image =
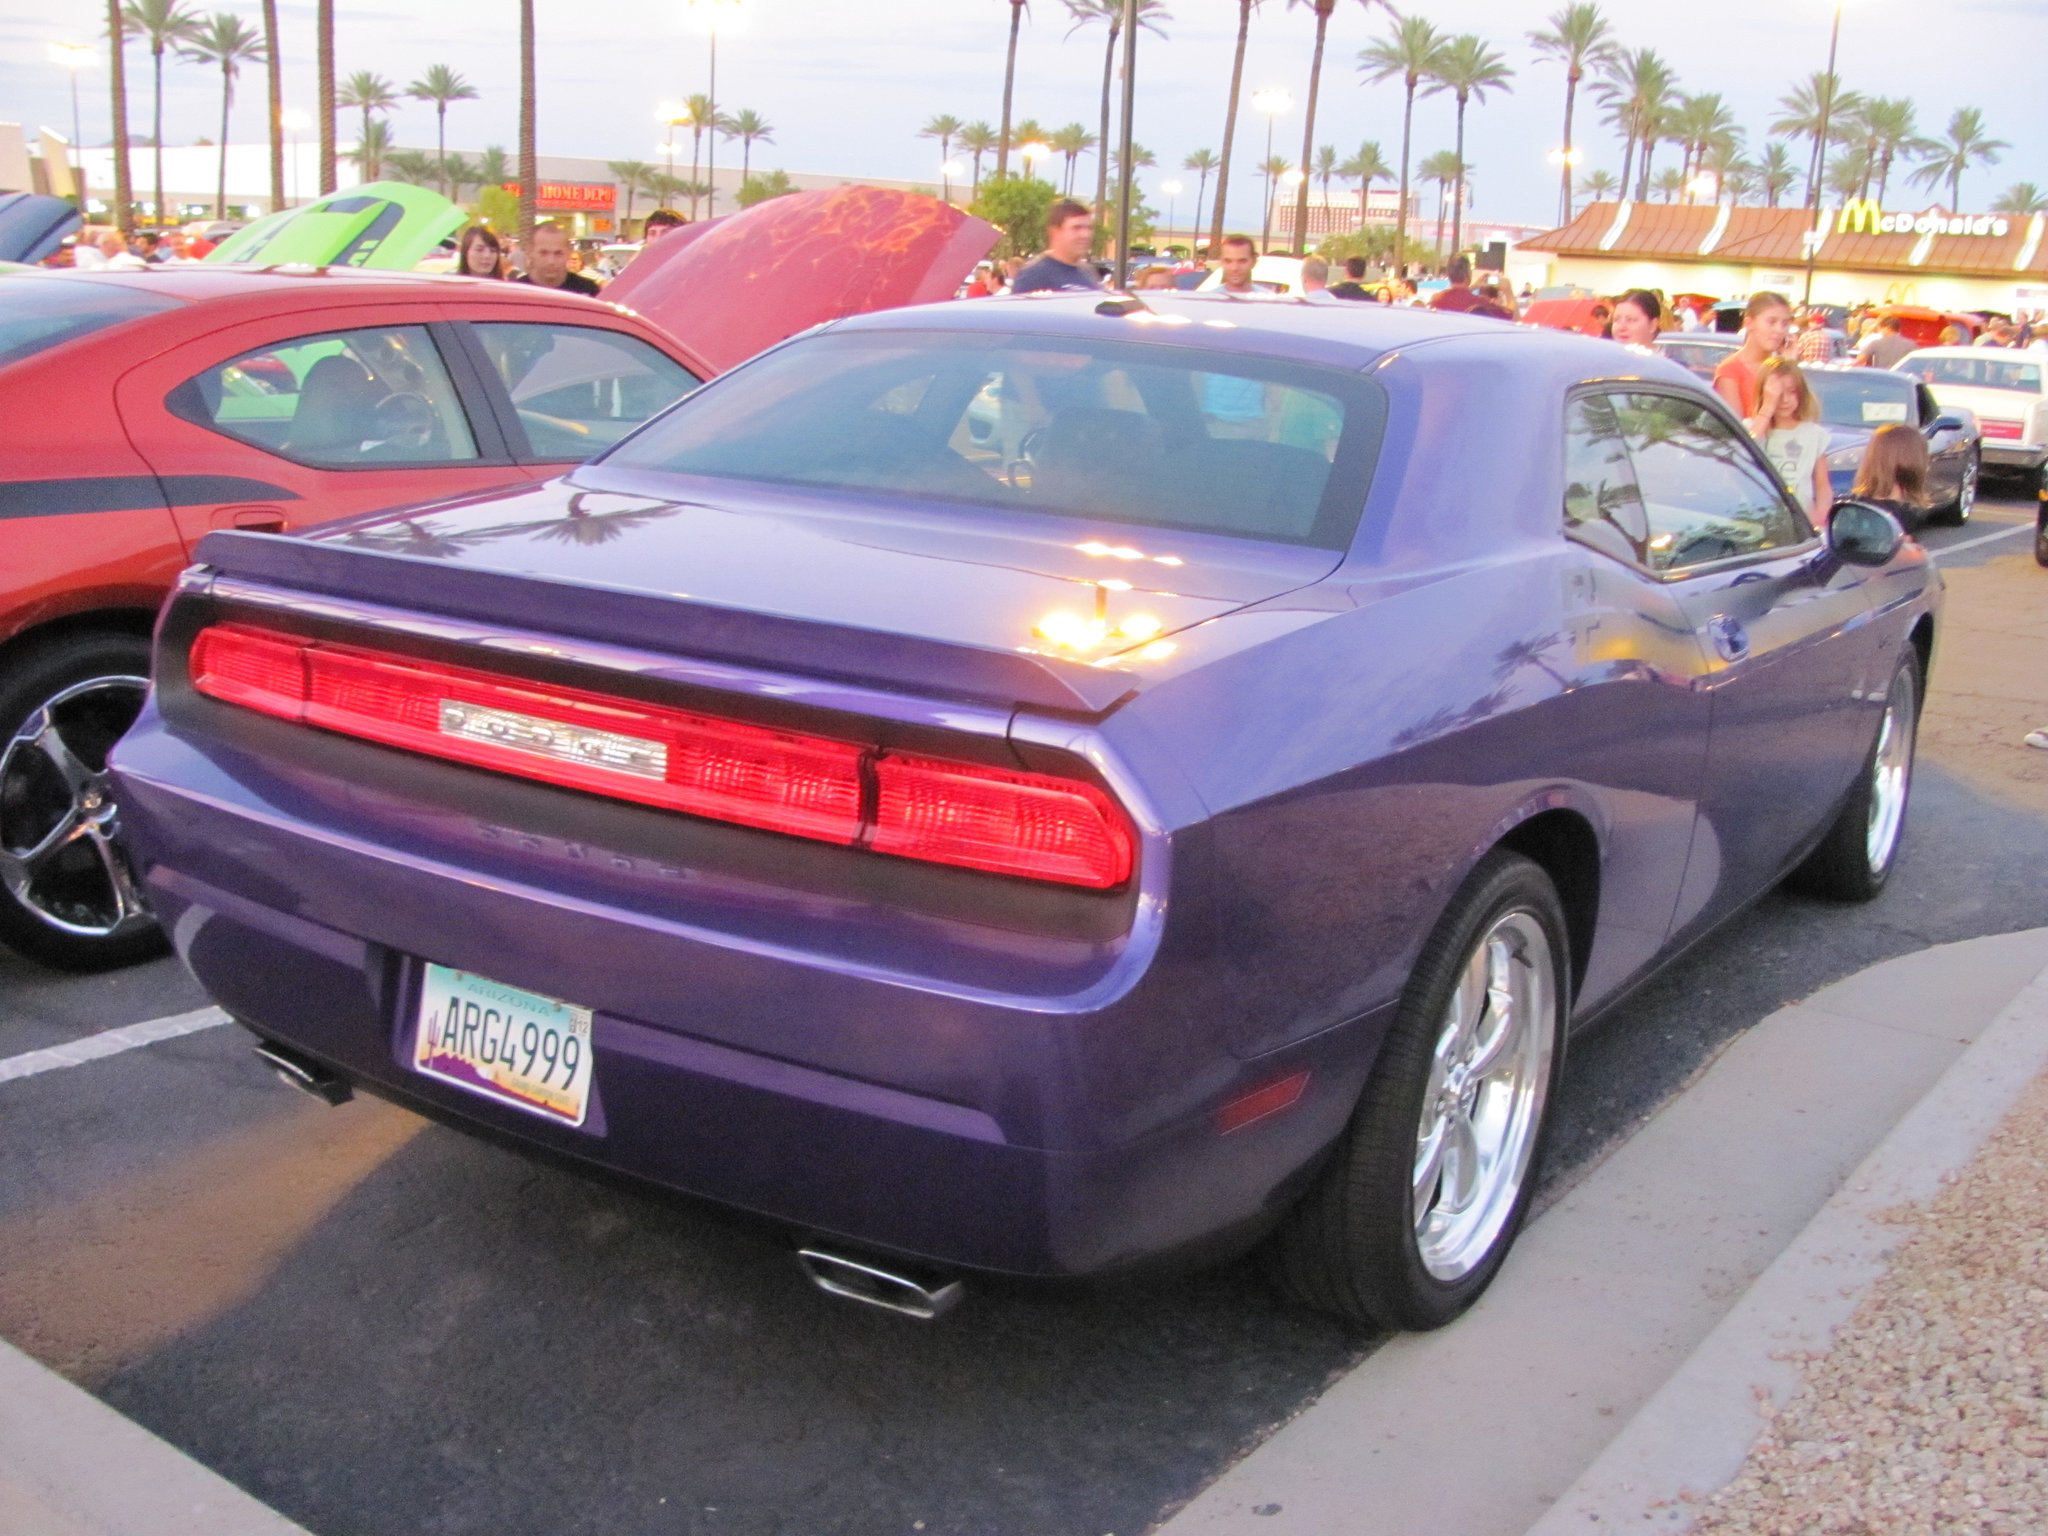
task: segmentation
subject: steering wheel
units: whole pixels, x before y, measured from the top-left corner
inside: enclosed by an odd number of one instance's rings
[[[441,429],[438,416],[431,402],[421,393],[406,391],[389,394],[373,410],[373,436],[398,456],[423,456],[434,448]]]

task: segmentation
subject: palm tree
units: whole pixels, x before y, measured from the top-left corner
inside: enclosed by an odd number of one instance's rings
[[[514,181],[514,167],[503,146],[491,144],[470,166],[473,182],[480,187],[487,186],[502,187]]]
[[[957,137],[962,149],[970,155],[972,163],[972,183],[970,199],[978,197],[982,158],[997,148],[997,133],[988,123],[978,121],[966,125],[959,130]]]
[[[1866,150],[1861,144],[1856,144],[1840,155],[1829,166],[1824,179],[1825,189],[1831,194],[1845,201],[1859,197],[1870,181],[1873,169]]]
[[[1577,191],[1591,202],[1597,203],[1617,194],[1621,184],[1613,173],[1602,169],[1595,169],[1579,181]]]
[[[1627,197],[1636,149],[1640,146],[1643,157],[1635,195],[1639,200],[1647,194],[1649,160],[1671,110],[1676,88],[1676,75],[1653,49],[1614,53],[1603,70],[1604,77],[1594,94],[1607,107],[1606,121],[1624,132],[1625,154],[1619,185],[1620,196]]]
[[[342,157],[355,163],[362,181],[368,182],[381,179],[385,164],[395,149],[389,125],[385,120],[371,120],[368,127],[361,135],[355,148],[345,153]]]
[[[316,92],[318,127],[318,195],[325,196],[337,188],[336,98],[334,0],[316,0]]]
[[[1682,168],[1670,167],[1658,173],[1651,186],[1659,201],[1669,203],[1677,200],[1686,190],[1687,178]]]
[[[1284,156],[1274,155],[1265,160],[1260,168],[1265,184],[1265,209],[1261,240],[1259,249],[1262,253],[1270,249],[1272,217],[1273,191],[1275,182],[1295,168]]]
[[[1239,18],[1221,151],[1216,175],[1218,191],[1213,206],[1210,245],[1212,253],[1219,251],[1223,232],[1227,205],[1229,174],[1240,102],[1242,77],[1251,13],[1260,0],[1238,0]]]
[[[221,69],[223,96],[215,218],[224,220],[227,147],[234,83],[242,64],[262,61],[265,57],[261,35],[233,13],[216,12],[197,28],[190,41],[179,48],[180,56],[190,62],[216,65]]]
[[[658,172],[645,177],[643,185],[657,201],[658,206],[670,206],[687,195],[687,191],[694,183],[664,172]]]
[[[1360,52],[1360,69],[1375,83],[1397,76],[1403,78],[1405,93],[1394,260],[1396,273],[1402,269],[1409,210],[1409,172],[1412,137],[1412,112],[1417,89],[1425,81],[1434,80],[1447,39],[1425,20],[1412,14],[1398,18],[1387,37]]]
[[[1125,0],[1063,0],[1075,21],[1068,34],[1094,22],[1102,22],[1107,29],[1101,90],[1099,140],[1105,146],[1111,142],[1111,100],[1117,48],[1124,20]],[[1157,21],[1168,19],[1163,0],[1137,0],[1138,25],[1165,36]],[[1099,156],[1095,209],[1098,231],[1106,225],[1108,202],[1108,156]]]
[[[126,93],[125,48],[127,28],[121,0],[107,0],[107,28],[110,57],[111,138],[114,155],[114,201],[113,214],[116,225],[124,237],[132,234],[134,215]]]
[[[284,208],[287,196],[285,168],[281,68],[277,0],[261,0],[268,94],[268,127],[271,191],[269,212],[276,213]]]
[[[1460,249],[1462,242],[1462,212],[1466,194],[1464,156],[1465,120],[1468,104],[1476,99],[1482,106],[1487,93],[1494,90],[1509,91],[1507,80],[1516,72],[1476,34],[1467,33],[1451,39],[1442,52],[1436,71],[1436,79],[1426,95],[1449,90],[1456,99],[1456,135],[1454,155],[1460,169],[1452,211],[1452,251]]]
[[[1193,221],[1190,228],[1197,232],[1197,245],[1199,232],[1202,227],[1201,209],[1208,179],[1217,169],[1218,161],[1214,151],[1203,148],[1190,153],[1183,162],[1183,168],[1198,173],[1198,190]]]
[[[702,159],[703,140],[706,133],[715,131],[722,120],[709,95],[700,93],[689,96],[685,101],[681,115],[674,120],[675,125],[690,128],[692,138],[691,181],[697,183]],[[696,202],[701,193],[691,193],[692,217],[696,215]]]
[[[1466,169],[1453,150],[1438,151],[1425,158],[1417,168],[1418,178],[1425,182],[1433,182],[1437,185],[1439,198],[1435,240],[1437,255],[1440,261],[1445,252],[1444,237],[1447,214],[1446,205],[1450,188],[1457,183]]]
[[[1682,176],[1687,182],[1703,167],[1709,150],[1720,144],[1732,152],[1739,145],[1740,131],[1736,126],[1734,116],[1719,93],[1701,93],[1697,95],[1680,94],[1669,119],[1670,132],[1683,151]]]
[[[1737,157],[1713,168],[1716,175],[1719,193],[1726,196],[1731,204],[1740,206],[1760,184],[1758,168],[1754,162]]]
[[[1777,209],[1780,200],[1798,178],[1798,171],[1788,148],[1783,142],[1773,141],[1766,144],[1763,158],[1757,163],[1757,177],[1769,208]]]
[[[185,9],[181,0],[127,0],[123,14],[125,29],[139,34],[147,41],[153,60],[154,92],[152,136],[154,156],[154,210],[152,222],[160,227],[166,221],[162,153],[162,91],[164,54],[168,48],[195,40],[203,24],[197,14]]]
[[[1008,175],[1008,159],[1012,138],[1012,110],[1016,59],[1022,15],[1028,4],[1028,0],[1007,0],[1011,11],[1003,91],[1001,127],[997,151],[998,159],[996,175],[999,179]]]
[[[478,99],[479,93],[452,66],[436,64],[429,67],[425,74],[406,88],[406,94],[412,98],[434,103],[437,114],[437,155],[445,161],[445,118],[448,105],[453,101]]]
[[[1893,162],[1902,154],[1910,158],[1922,158],[1937,147],[1934,142],[1921,136],[1918,131],[1915,105],[1910,98],[1866,97],[1852,120],[1856,131],[1860,133],[1875,176],[1877,200],[1883,202]],[[1870,196],[1867,183],[1861,195]]]
[[[1381,147],[1377,141],[1367,141],[1361,144],[1359,151],[1338,168],[1338,174],[1348,180],[1357,180],[1360,184],[1360,228],[1364,230],[1369,214],[1369,196],[1373,182],[1380,179],[1391,179],[1393,172],[1386,162]]]
[[[420,186],[432,186],[442,182],[446,163],[445,156],[430,155],[423,150],[403,149],[392,149],[384,152],[381,169],[383,178]]]
[[[753,109],[742,109],[729,117],[726,131],[729,137],[738,139],[742,145],[742,183],[750,176],[751,145],[756,142],[773,143],[774,126]]]
[[[621,222],[621,232],[623,236],[623,226],[631,222],[636,194],[649,188],[650,179],[656,174],[655,167],[645,162],[630,160],[607,161],[607,170],[614,177],[625,196],[625,206]]]
[[[388,114],[398,105],[399,97],[394,84],[374,71],[361,70],[353,73],[340,85],[336,99],[338,107],[358,109],[361,113],[361,135],[367,138],[373,114]]]
[[[1307,173],[1311,164],[1318,107],[1320,78],[1324,54],[1327,27],[1338,0],[1289,0],[1289,5],[1305,4],[1314,11],[1316,26],[1305,120],[1301,167],[1305,173],[1297,188],[1292,251],[1297,256],[1305,254],[1308,217],[1309,181]],[[1376,3],[1391,16],[1396,14],[1389,0],[1359,0],[1368,11]]]
[[[1311,165],[1311,175],[1320,183],[1325,207],[1329,206],[1330,192],[1330,182],[1338,173],[1339,157],[1334,146],[1324,145],[1317,149]]]
[[[2034,183],[2022,181],[2013,185],[1992,204],[1992,211],[1996,213],[2023,215],[2048,212],[2048,197]]]
[[[1770,132],[1809,140],[1812,146],[1805,207],[1818,208],[1820,171],[1824,147],[1821,142],[1824,123],[1830,142],[1846,142],[1853,133],[1852,122],[1863,106],[1858,93],[1841,91],[1839,76],[1817,71],[1778,100],[1780,115],[1770,123]]]
[[[520,95],[518,132],[519,238],[524,249],[530,249],[535,225],[538,176],[537,161],[537,125],[536,36],[534,0],[520,0]]]
[[[1942,139],[1935,140],[1922,165],[1913,172],[1911,178],[1915,183],[1932,188],[1946,180],[1949,185],[1949,212],[1960,210],[1960,177],[1971,165],[1995,166],[2009,143],[1986,137],[1981,110],[1976,107],[1964,107],[1953,114]]]
[[[1560,206],[1562,223],[1570,221],[1572,192],[1571,183],[1574,155],[1573,122],[1577,89],[1588,68],[1602,68],[1612,60],[1618,47],[1611,26],[1592,0],[1573,0],[1549,18],[1549,30],[1528,33],[1528,41],[1539,55],[1552,58],[1565,65],[1566,78]]]
[[[1078,157],[1096,148],[1099,141],[1083,124],[1077,122],[1068,125],[1054,132],[1049,141],[1053,149],[1064,157],[1066,165],[1063,193],[1068,196],[1072,195]],[[1098,159],[1105,172],[1109,156],[1103,155]]]
[[[945,168],[949,161],[951,144],[964,127],[959,118],[949,115],[934,115],[916,137],[937,140],[941,145],[942,196],[945,201],[951,202],[949,173]],[[735,132],[738,132],[740,116],[754,116],[750,112],[734,117]],[[747,152],[746,145],[743,141],[743,160]]]

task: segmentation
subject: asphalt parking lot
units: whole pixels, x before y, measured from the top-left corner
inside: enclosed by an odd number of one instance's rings
[[[804,1284],[785,1251],[724,1217],[539,1166],[372,1102],[331,1111],[277,1086],[230,1025],[0,1086],[0,1333],[317,1533],[578,1533],[1009,1533],[1137,1536],[1374,1346],[1374,1340],[1278,1302],[1250,1261],[1190,1279],[1078,1291],[982,1288],[940,1325],[917,1325],[824,1298]],[[1934,943],[2048,924],[2048,817],[1988,796],[1933,754],[1923,755],[1902,864],[1883,898],[1859,909],[1773,895],[1575,1042],[1548,1179],[1559,1188],[1685,1084],[1731,1037],[1784,1003],[1881,959]],[[119,1025],[188,1012],[206,1001],[168,960],[97,978],[60,977],[0,955],[0,1060]],[[1952,569],[2022,550],[2033,503],[1998,496],[1965,528],[1926,535]]]

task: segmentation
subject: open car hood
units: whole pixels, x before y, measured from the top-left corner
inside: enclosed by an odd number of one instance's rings
[[[605,291],[605,299],[628,306],[661,326],[722,372],[805,328],[851,315],[951,298],[1000,235],[995,227],[927,195],[863,186],[846,186],[772,198],[737,213],[661,237],[643,250]]]
[[[383,270],[411,270],[465,224],[468,216],[445,197],[429,189],[396,182],[375,182],[342,190],[295,209],[268,216],[240,230],[219,244],[206,260],[211,262],[343,266]]]
[[[0,193],[0,262],[36,263],[55,252],[66,236],[81,226],[82,220],[79,211],[65,199],[26,192]]]

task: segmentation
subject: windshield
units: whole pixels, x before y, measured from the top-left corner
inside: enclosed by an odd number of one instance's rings
[[[2042,391],[2042,371],[2040,363],[2013,361],[1996,356],[1976,357],[1933,357],[1922,355],[1907,358],[1900,366],[1900,371],[1909,373],[1932,385],[1949,385],[2012,391],[2039,395]]]
[[[50,275],[22,274],[0,279],[0,367],[7,366],[63,343],[132,320],[174,307],[181,301],[124,287]]]
[[[1822,422],[1835,426],[1871,428],[1894,423],[1914,424],[1916,392],[1912,379],[1872,369],[1829,371],[1811,368],[1804,375],[1819,402]]]
[[[698,392],[601,460],[611,466],[946,501],[991,511],[1114,520],[1338,549],[1347,547],[1361,511],[1386,412],[1380,386],[1352,372],[1174,345],[992,335],[870,332],[819,336],[778,349]]]

